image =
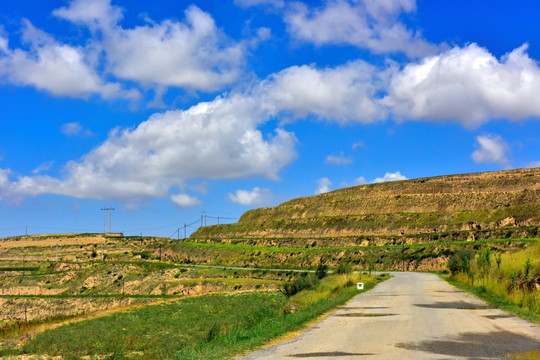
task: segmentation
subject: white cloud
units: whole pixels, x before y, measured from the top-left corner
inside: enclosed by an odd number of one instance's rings
[[[9,186],[17,194],[36,195],[46,193],[59,194],[85,198],[134,200],[146,197],[165,197],[171,187],[181,185],[190,179],[229,179],[260,175],[277,180],[279,171],[296,157],[294,147],[296,140],[295,135],[279,128],[272,137],[265,137],[256,127],[258,123],[265,121],[267,114],[261,111],[259,104],[250,97],[239,96],[219,97],[211,102],[200,103],[185,111],[171,111],[155,114],[135,128],[113,131],[105,142],[77,161],[68,162],[64,169],[65,178],[60,179],[44,176],[21,176]]]
[[[111,0],[72,0],[68,7],[62,7],[53,11],[53,15],[70,21],[74,23],[88,26],[91,30],[96,31],[100,29],[110,29],[116,26],[117,22],[121,20],[123,16],[121,8],[111,5]]]
[[[245,51],[241,43],[235,43],[224,35],[217,27],[212,17],[193,4],[185,10],[185,21],[165,20],[158,24],[148,19],[148,24],[129,29],[117,25],[122,16],[118,7],[111,5],[109,0],[100,0],[96,3],[92,0],[75,0],[69,7],[60,9],[54,12],[55,15],[73,22],[86,25],[92,30],[102,34],[102,46],[105,53],[107,70],[118,78],[137,82],[144,85],[167,87],[174,86],[193,90],[214,91],[237,79],[241,73]]]
[[[52,159],[51,161],[45,162],[41,164],[32,171],[33,174],[36,174],[47,171],[48,170],[53,166],[54,162]]]
[[[352,149],[355,150],[356,150],[356,148],[360,147],[364,147],[365,145],[362,141],[358,141],[354,143],[353,142]]]
[[[468,127],[474,127],[492,118],[501,118],[520,119],[532,116],[540,116],[540,102],[536,100],[540,90],[540,69],[537,63],[526,54],[527,44],[520,47],[498,60],[486,50],[475,44],[471,44],[463,48],[456,47],[436,56],[428,57],[417,63],[410,64],[392,78],[384,103],[389,106],[396,115],[406,118],[432,120],[451,120],[459,122]]]
[[[383,177],[378,177],[370,181],[366,180],[366,177],[360,176],[353,180],[352,184],[345,181],[341,183],[341,187],[345,187],[363,185],[374,183],[379,183],[392,181],[407,180],[407,178],[398,171],[393,173],[386,172]]]
[[[322,178],[321,178],[316,181],[317,185],[317,189],[315,191],[315,195],[316,195],[328,192],[330,191],[330,187],[332,184],[331,180],[329,178],[325,177],[324,177]]]
[[[411,57],[418,57],[433,53],[437,50],[436,46],[422,39],[420,32],[409,29],[397,19],[404,13],[409,13],[415,10],[415,0],[393,0],[379,1],[369,0],[363,1],[327,0],[322,7],[311,9],[303,3],[293,3],[288,9],[285,15],[285,20],[289,33],[296,39],[311,42],[317,45],[334,44],[340,44],[351,45],[366,48],[377,53],[402,52]]]
[[[270,28],[266,27],[259,27],[256,32],[258,40],[261,41],[265,41],[269,40],[272,36],[272,32]]]
[[[7,45],[7,39],[3,38],[4,45],[0,49],[0,79],[17,85],[32,86],[38,89],[47,91],[56,96],[64,96],[78,98],[87,98],[93,94],[97,94],[106,99],[121,98],[135,100],[141,95],[137,90],[126,90],[118,83],[104,81],[97,72],[92,63],[97,50],[90,45],[86,47],[68,45],[59,43],[50,36],[33,26],[29,21],[25,20],[23,30],[23,41],[29,45],[29,50],[17,49],[12,50]]]
[[[17,85],[30,86],[47,91],[56,96],[83,98],[98,95],[105,99],[119,98],[133,100],[139,99],[141,95],[137,89],[125,89],[119,82],[104,80],[110,78],[122,81],[132,81],[144,88],[152,87],[162,95],[168,87],[178,87],[193,91],[215,91],[235,81],[241,75],[245,54],[244,44],[230,39],[218,29],[212,17],[194,5],[185,9],[185,19],[181,21],[165,20],[159,23],[146,19],[147,23],[133,28],[123,28],[119,23],[122,18],[122,10],[107,0],[73,0],[66,6],[53,11],[53,15],[90,29],[91,37],[84,46],[74,46],[62,43],[32,25],[28,20],[23,21],[23,43],[28,45],[28,49],[20,48],[10,49],[7,37],[0,35],[0,79]],[[260,41],[267,39],[271,34],[268,29],[262,28],[257,33]]]
[[[270,76],[255,89],[254,95],[260,98],[263,105],[268,107],[269,111],[274,113],[285,112],[300,118],[312,114],[322,118],[343,123],[354,121],[367,123],[385,117],[385,109],[379,105],[375,98],[383,81],[376,68],[359,60],[332,68],[319,69],[312,65],[292,66]]]
[[[370,86],[372,68],[361,62],[355,62],[333,69],[329,68],[320,70],[312,66],[294,67],[282,71],[255,85],[244,94],[228,94],[218,97],[210,102],[203,102],[188,109],[155,114],[134,129],[118,129],[112,132],[106,141],[80,159],[68,162],[64,167],[61,179],[45,176],[20,176],[8,185],[13,193],[24,195],[37,195],[46,193],[59,194],[83,198],[114,199],[135,202],[139,199],[150,197],[166,197],[171,188],[178,186],[185,187],[188,180],[199,179],[229,179],[253,176],[264,176],[277,180],[279,171],[296,157],[295,147],[296,139],[293,133],[277,128],[273,136],[265,136],[257,127],[282,113],[300,117],[312,114],[318,117],[341,122],[352,121],[369,121],[370,116],[380,111],[369,97],[373,90]],[[298,92],[303,86],[306,90],[303,94]]]
[[[478,136],[476,138],[478,150],[477,148],[471,155],[472,160],[477,163],[496,163],[505,168],[510,168],[510,163],[506,155],[509,149],[508,145],[500,135],[488,134],[488,135]]]
[[[263,6],[277,8],[283,8],[285,4],[284,0],[234,0],[234,4],[235,4],[240,7],[245,8],[256,6]]]
[[[69,136],[76,135],[82,130],[82,126],[77,122],[71,122],[69,123],[63,124],[60,129],[61,132]]]
[[[198,198],[190,196],[184,193],[181,193],[177,194],[171,195],[171,200],[178,205],[182,207],[187,207],[199,205],[201,204],[201,202]]]
[[[264,188],[254,187],[251,191],[247,190],[243,190],[239,189],[234,194],[230,193],[227,196],[230,201],[236,203],[247,206],[260,205],[268,204],[272,198],[272,192],[268,189]]]
[[[533,168],[540,167],[540,161],[531,161],[533,162],[529,162],[526,166],[528,168]]]
[[[338,155],[328,155],[325,160],[325,163],[329,164],[338,165],[348,165],[353,163],[353,159],[354,158],[345,156],[343,152],[339,152],[341,153]]]
[[[76,122],[71,122],[63,124],[60,128],[60,131],[64,134],[68,136],[73,136],[81,134],[81,133],[87,136],[89,136],[94,135],[92,131],[88,129],[84,129],[80,123]]]
[[[368,184],[368,181],[362,176],[359,177],[353,180],[353,185],[363,185]]]
[[[392,173],[386,172],[384,176],[381,179],[380,177],[376,178],[371,182],[373,183],[377,183],[393,181],[407,180],[407,178],[398,171],[394,173]]]

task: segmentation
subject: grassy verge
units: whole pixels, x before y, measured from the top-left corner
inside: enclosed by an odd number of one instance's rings
[[[453,285],[474,294],[487,302],[508,312],[533,322],[540,323],[540,242],[536,242],[523,249],[511,252],[503,252],[496,248],[485,246],[479,249],[476,253],[466,249],[457,252],[449,259],[448,266],[453,275],[440,275],[447,281]]]
[[[220,294],[189,298],[172,303],[147,306],[143,308],[62,326],[39,334],[20,348],[0,349],[0,356],[35,354],[75,359],[83,357],[146,359],[225,359],[260,346],[269,341],[288,332],[300,329],[305,323],[317,318],[326,312],[345,302],[358,293],[354,285],[353,275],[335,275],[322,280],[310,295],[298,293],[295,299],[285,297],[281,292],[259,292],[239,293],[230,295]],[[366,290],[385,278],[381,277],[362,275]],[[302,296],[311,300],[305,301],[293,311],[288,311],[288,305]]]
[[[445,274],[438,273],[439,276],[450,284],[462,290],[469,292],[491,305],[501,309],[511,314],[535,323],[540,324],[540,315],[536,312],[531,312],[528,308],[524,308],[517,304],[495,294],[486,291],[480,286],[474,286],[463,283]]]

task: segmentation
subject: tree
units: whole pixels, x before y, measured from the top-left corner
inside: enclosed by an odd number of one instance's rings
[[[479,251],[477,260],[477,264],[481,275],[482,275],[483,280],[483,284],[485,287],[486,280],[489,273],[489,271],[491,264],[491,247],[485,247]]]
[[[319,279],[323,279],[327,274],[328,266],[324,264],[319,264],[315,273],[316,275]]]
[[[472,250],[462,249],[456,252],[449,260],[447,265],[449,270],[453,275],[461,272],[466,274],[470,274],[470,260],[474,257],[474,253]]]

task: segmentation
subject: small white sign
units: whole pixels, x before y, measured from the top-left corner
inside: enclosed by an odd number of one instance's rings
[[[357,290],[363,290],[364,288],[364,283],[357,283]]]

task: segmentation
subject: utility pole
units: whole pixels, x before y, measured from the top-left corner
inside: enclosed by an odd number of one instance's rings
[[[180,228],[178,228],[177,231],[177,240],[179,240],[179,234]]]
[[[184,239],[188,238],[187,237],[186,235],[187,233],[187,226],[184,222]]]
[[[104,229],[103,233],[106,233],[106,211],[109,211],[109,232],[113,232],[111,231],[112,227],[112,211],[115,210],[114,208],[110,207],[105,207],[100,210],[104,211]]]
[[[113,208],[109,208],[109,233],[112,233],[112,220],[111,222],[112,218],[112,211],[116,209]]]
[[[203,211],[204,225],[202,226],[206,226],[206,212],[204,209]]]

